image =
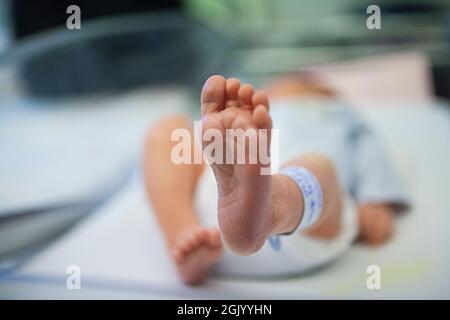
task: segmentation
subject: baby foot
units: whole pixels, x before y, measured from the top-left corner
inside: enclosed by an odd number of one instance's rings
[[[204,229],[200,228],[198,229],[190,230],[182,235],[177,240],[175,245],[172,249],[172,256],[182,280],[187,284],[194,285],[199,283],[207,277],[210,266],[219,260],[222,250],[222,246],[219,231],[216,229]]]
[[[217,183],[219,196],[218,203],[218,220],[222,237],[230,249],[239,254],[246,255],[253,253],[260,249],[268,236],[268,230],[272,221],[271,198],[271,175],[261,175],[262,164],[258,156],[255,164],[226,164],[211,164]],[[248,84],[241,85],[239,79],[231,78],[226,80],[221,76],[215,76],[209,77],[203,88],[201,98],[202,128],[203,132],[211,128],[220,130],[225,141],[224,146],[230,144],[230,139],[225,139],[227,129],[237,129],[252,130],[257,133],[261,129],[266,129],[269,133],[268,135],[258,136],[258,141],[266,138],[265,145],[268,150],[270,146],[270,132],[272,123],[269,113],[269,103],[267,95],[262,91],[254,92],[253,88]],[[245,159],[250,159],[249,148],[245,148]],[[209,142],[203,141],[204,152]],[[263,167],[270,166],[270,163],[265,163]],[[258,143],[258,148],[262,145]]]

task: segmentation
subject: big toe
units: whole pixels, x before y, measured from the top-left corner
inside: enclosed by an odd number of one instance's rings
[[[208,232],[208,242],[210,247],[214,249],[216,249],[221,247],[221,240],[220,233],[218,229],[214,228],[215,229],[210,229],[206,232]]]
[[[207,114],[218,111],[223,110],[226,96],[226,82],[225,78],[219,75],[213,75],[207,79],[203,87],[201,95],[202,114]]]

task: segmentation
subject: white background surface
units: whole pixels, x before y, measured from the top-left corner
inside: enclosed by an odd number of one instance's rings
[[[447,110],[433,107],[379,107],[364,109],[363,115],[379,133],[389,150],[396,168],[400,173],[406,190],[413,200],[411,212],[399,218],[395,235],[391,242],[380,248],[370,248],[358,245],[330,266],[311,274],[293,278],[257,280],[212,278],[202,288],[186,288],[178,282],[174,270],[167,257],[157,228],[144,194],[140,179],[136,176],[119,195],[57,242],[36,256],[16,272],[0,281],[0,298],[328,298],[332,297],[381,298],[450,298],[450,252],[447,247],[450,242],[450,204],[448,200],[448,191],[450,187],[450,170],[447,163],[450,158],[450,119]],[[70,291],[65,286],[67,265],[78,264],[82,271],[82,289]],[[380,265],[382,272],[382,289],[371,291],[366,288],[366,267],[372,264]]]

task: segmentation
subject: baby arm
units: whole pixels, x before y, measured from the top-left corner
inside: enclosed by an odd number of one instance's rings
[[[396,175],[392,169],[380,142],[372,131],[360,120],[356,118],[357,123],[353,137],[353,141],[355,149],[355,175],[353,195],[358,205],[359,231],[359,240],[375,245],[382,244],[392,236],[394,229],[394,216],[396,212],[407,207],[408,201],[403,193]]]

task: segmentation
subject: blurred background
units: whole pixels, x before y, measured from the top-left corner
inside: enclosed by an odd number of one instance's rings
[[[318,79],[332,88],[371,124],[384,140],[413,202],[412,214],[400,222],[400,237],[381,249],[356,248],[351,254],[351,269],[343,262],[320,276],[280,283],[272,292],[273,297],[301,298],[308,297],[450,297],[450,258],[447,250],[450,207],[445,192],[450,187],[449,152],[450,126],[448,101],[450,94],[450,2],[443,0],[422,1],[246,0],[165,0],[151,1],[129,0],[0,0],[0,298],[95,297],[227,297],[239,291],[244,297],[256,297],[268,283],[216,280],[203,291],[193,292],[174,283],[170,275],[162,276],[164,258],[141,260],[124,254],[136,239],[143,217],[121,218],[120,199],[130,197],[130,185],[138,177],[143,135],[150,125],[164,114],[183,113],[198,119],[199,92],[205,79],[215,73],[239,77],[260,87],[280,76],[305,71],[314,73]],[[88,290],[81,296],[65,289],[65,267],[69,261],[83,261],[88,274]],[[385,263],[389,281],[386,291],[376,294],[365,290],[364,271],[369,260]],[[369,30],[366,25],[368,5],[377,4],[381,10],[381,30]],[[74,4],[81,8],[81,30],[69,30],[66,26],[68,6]],[[100,259],[111,266],[108,274]]]

